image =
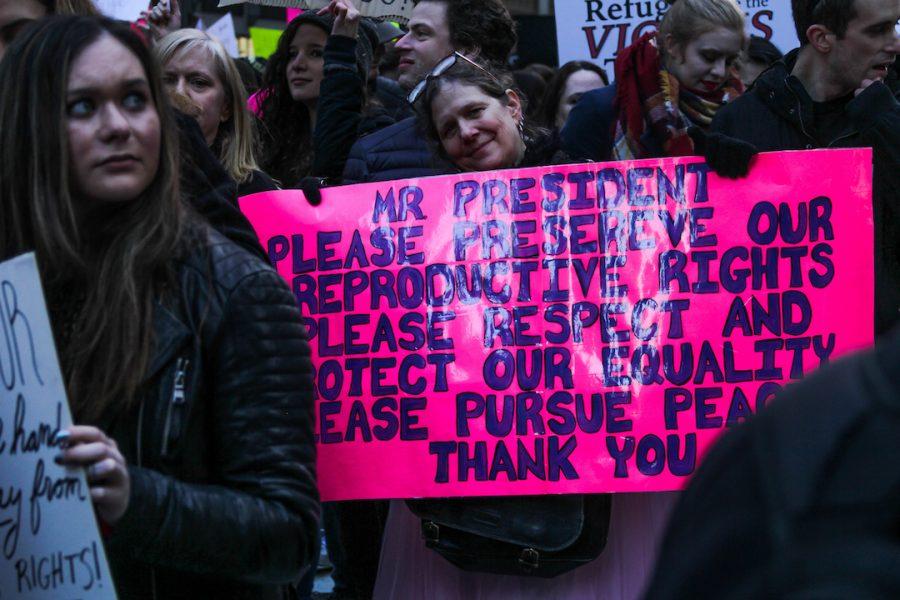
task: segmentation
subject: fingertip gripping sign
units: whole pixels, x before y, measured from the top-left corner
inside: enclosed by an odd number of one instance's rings
[[[323,189],[321,206],[310,206],[298,190],[256,194],[240,200],[274,266],[293,290],[309,334],[314,356],[319,485],[324,500],[680,490],[714,437],[760,410],[782,386],[846,352],[869,346],[873,336],[873,242],[870,149],[762,153],[747,179],[720,179],[697,157],[528,168]]]

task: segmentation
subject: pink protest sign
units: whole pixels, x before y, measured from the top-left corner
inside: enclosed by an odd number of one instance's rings
[[[319,485],[324,500],[379,498],[669,490],[682,488],[713,438],[759,410],[780,387],[843,353],[869,346],[873,337],[873,243],[870,150],[861,149],[761,154],[748,179],[720,179],[698,158],[586,164],[465,174],[326,189],[320,206],[310,207],[300,192],[292,190],[248,196],[240,201],[275,266],[293,289],[311,336],[315,368]]]

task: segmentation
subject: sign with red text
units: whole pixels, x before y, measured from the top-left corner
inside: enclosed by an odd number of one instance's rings
[[[571,60],[589,60],[605,68],[610,79],[614,78],[613,62],[618,52],[636,41],[645,33],[656,30],[659,22],[670,6],[666,0],[556,0],[555,13],[559,59],[560,66]],[[784,53],[799,45],[794,26],[789,0],[736,0],[746,15],[746,34],[766,38]]]
[[[34,254],[27,254],[0,264],[0,428],[0,594],[0,598],[34,599],[59,598],[116,599],[116,594],[96,520],[84,471],[56,465],[53,458],[61,450],[54,435],[72,424]]]
[[[320,206],[311,207],[296,189],[248,196],[240,201],[274,264],[294,292],[310,337],[315,373],[319,487],[324,500],[421,497],[679,490],[696,469],[705,448],[726,428],[742,422],[762,407],[782,386],[844,353],[871,345],[873,337],[873,238],[870,149],[760,154],[748,179],[718,178],[699,157],[557,166],[464,174],[325,189]]]

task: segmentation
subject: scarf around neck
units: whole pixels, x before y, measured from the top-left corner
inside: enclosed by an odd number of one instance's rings
[[[664,156],[685,156],[694,154],[693,142],[687,134],[688,127],[695,125],[704,128],[708,127],[718,109],[743,91],[743,86],[734,73],[730,73],[725,85],[717,90],[707,93],[682,89],[677,79],[663,67],[654,32],[643,35],[638,41],[621,51],[615,61],[616,98],[615,107],[618,117],[615,124],[612,157],[617,160],[623,160],[652,157],[652,153],[640,141],[648,126],[653,137],[658,141]]]

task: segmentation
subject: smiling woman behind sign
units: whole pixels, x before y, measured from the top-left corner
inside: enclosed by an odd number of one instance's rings
[[[734,0],[677,0],[664,16],[657,32],[645,34],[635,43],[619,52],[615,61],[615,82],[606,88],[586,93],[570,114],[562,135],[564,149],[575,158],[601,161],[697,155],[687,129],[693,126],[703,130],[708,128],[717,110],[742,92],[744,88],[737,75],[736,63],[746,42],[743,13]]]
[[[424,524],[400,502],[391,504],[375,596],[376,600],[396,598],[407,600],[467,600],[474,597],[483,600],[566,598],[637,598],[650,574],[658,542],[672,501],[672,494],[619,494],[612,497],[595,494],[488,498],[438,499],[410,503]],[[522,104],[509,76],[481,62],[472,61],[460,55],[452,55],[440,63],[410,96],[434,144],[442,155],[464,172],[547,165],[569,161],[551,132],[530,127],[523,119]],[[522,539],[537,540],[520,554]],[[555,546],[561,537],[567,542]],[[528,565],[530,555],[536,566]]]
[[[280,598],[285,585],[299,576],[313,551],[318,507],[314,480],[309,349],[292,296],[276,272],[196,219],[183,205],[178,190],[176,133],[154,61],[136,36],[113,21],[81,17],[55,17],[34,25],[13,44],[0,66],[0,224],[0,256],[7,258],[32,250],[36,253],[68,394],[76,423],[59,463],[86,467],[92,502],[101,521],[111,529],[105,542],[119,597]]]

